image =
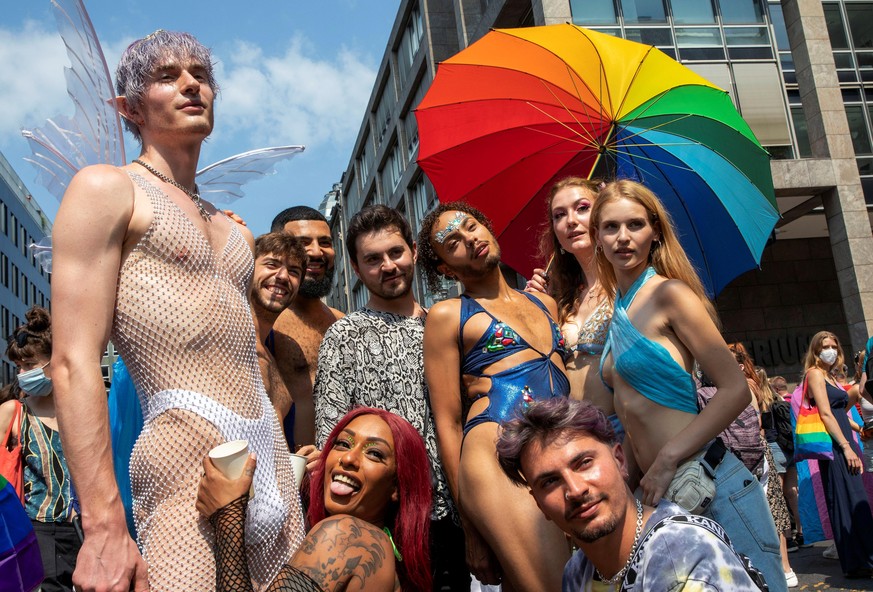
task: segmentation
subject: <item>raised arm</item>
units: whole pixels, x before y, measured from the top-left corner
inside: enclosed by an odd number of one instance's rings
[[[640,483],[645,493],[642,503],[657,504],[672,480],[679,463],[695,453],[725,429],[750,403],[751,391],[734,358],[703,304],[694,292],[685,284],[676,280],[669,280],[656,288],[655,296],[659,310],[663,311],[668,325],[693,359],[697,360],[703,370],[717,388],[717,392],[711,400],[691,422],[664,445]]]
[[[315,410],[315,443],[318,448],[323,448],[330,433],[339,420],[350,410],[354,400],[355,380],[355,366],[343,365],[344,350],[354,346],[355,336],[349,335],[344,329],[348,324],[342,323],[343,329],[340,328],[341,322],[336,322],[328,329],[321,343],[319,350],[317,368],[313,391]]]
[[[58,213],[53,232],[53,351],[52,362],[54,390],[59,424],[66,459],[80,500],[85,537],[73,579],[78,590],[123,591],[148,589],[146,566],[127,530],[124,512],[114,474],[106,395],[100,364],[108,339],[114,312],[116,286],[123,250],[134,215],[133,185],[125,173],[113,167],[99,165],[84,169],[72,179]]]

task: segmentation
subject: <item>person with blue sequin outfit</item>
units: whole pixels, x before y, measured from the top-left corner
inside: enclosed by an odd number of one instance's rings
[[[513,418],[529,402],[567,396],[571,389],[562,363],[564,341],[556,321],[557,306],[548,295],[524,293],[510,288],[500,269],[500,248],[484,215],[465,203],[441,204],[422,221],[418,242],[418,260],[434,293],[440,292],[442,276],[463,283],[463,295],[435,304],[429,311],[424,334],[424,364],[443,466],[464,525],[469,569],[484,584],[502,583],[504,591],[559,591],[562,571],[570,550],[561,531],[540,513],[533,499],[504,475],[497,462],[495,445],[500,422]]]
[[[654,505],[671,490],[678,469],[690,461],[698,461],[715,486],[715,495],[694,509],[722,524],[736,548],[763,572],[771,591],[787,590],[780,559],[778,538],[762,487],[736,457],[728,453],[718,436],[749,403],[748,385],[719,332],[715,311],[677,238],[667,211],[655,195],[641,184],[627,180],[608,183],[600,192],[591,214],[600,282],[616,303],[609,334],[601,360],[601,375],[606,386],[614,390],[615,409],[626,431],[625,446],[631,448],[641,470],[640,494],[643,504]],[[698,411],[695,387],[690,371],[695,360],[719,390],[705,409]]]

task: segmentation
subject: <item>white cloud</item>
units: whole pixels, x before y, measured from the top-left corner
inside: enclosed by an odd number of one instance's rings
[[[56,31],[40,28],[35,22],[29,22],[20,30],[0,29],[0,78],[0,136],[18,135],[21,128],[41,125],[47,117],[62,113],[72,115],[73,107],[67,95],[63,71],[68,62],[63,45]]]
[[[305,144],[310,147],[328,143],[350,146],[356,137],[374,83],[376,70],[348,50],[339,46],[333,56],[315,56],[312,48],[303,38],[294,37],[282,56],[265,56],[262,50],[252,43],[239,42],[232,56],[223,62],[219,78],[223,93],[217,108],[217,138],[226,133],[245,133],[254,145],[285,144]]]

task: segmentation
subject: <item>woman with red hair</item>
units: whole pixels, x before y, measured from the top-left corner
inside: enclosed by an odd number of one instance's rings
[[[324,449],[310,475],[310,503],[308,517],[313,526],[301,546],[267,589],[271,592],[354,590],[414,590],[430,591],[432,587],[428,546],[432,489],[425,446],[420,435],[406,420],[386,411],[370,408],[357,408],[345,415],[331,432]],[[236,480],[226,479],[207,457],[204,461],[205,472],[198,494],[197,509],[208,518],[216,530],[217,588],[219,592],[252,590],[244,550],[245,511],[256,460],[250,457],[242,477]]]

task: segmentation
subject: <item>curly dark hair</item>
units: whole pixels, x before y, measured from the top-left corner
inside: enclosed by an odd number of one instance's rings
[[[431,242],[433,229],[439,217],[447,211],[458,211],[463,212],[471,216],[484,226],[493,234],[493,230],[490,220],[480,211],[467,203],[459,201],[441,203],[422,220],[417,240],[418,253],[417,262],[425,277],[429,290],[434,293],[439,292],[441,288],[441,278],[446,276],[436,268],[443,262],[436,253]]]
[[[28,358],[32,358],[38,355],[51,356],[52,350],[51,320],[49,311],[41,307],[35,306],[26,312],[26,323],[17,327],[7,339],[8,343],[6,355],[9,360],[16,363]]]

